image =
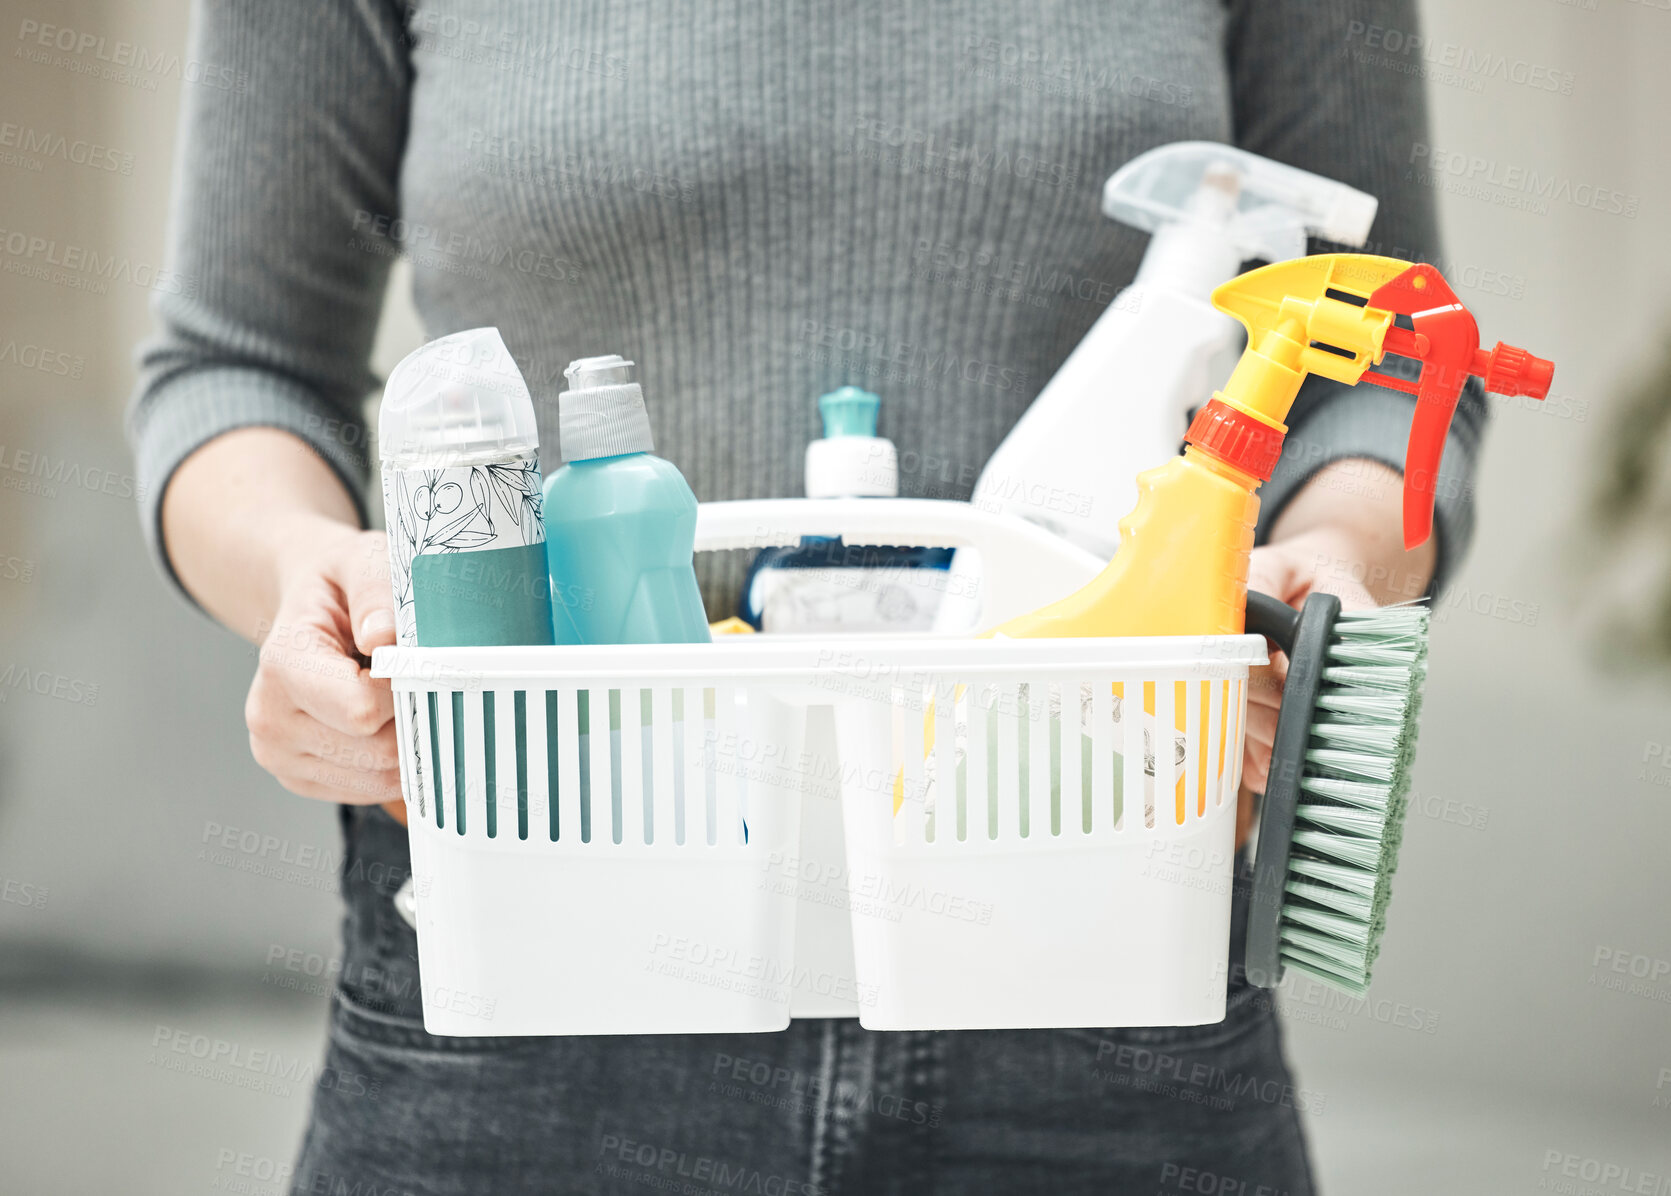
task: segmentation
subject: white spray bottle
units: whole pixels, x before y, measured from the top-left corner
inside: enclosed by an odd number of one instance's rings
[[[1233,364],[1243,331],[1236,321],[1213,308],[1209,295],[1252,258],[1276,262],[1305,254],[1308,234],[1353,247],[1364,244],[1377,208],[1376,198],[1331,180],[1225,144],[1181,141],[1138,155],[1110,177],[1104,189],[1103,213],[1153,235],[1135,279],[1110,304],[999,446],[976,482],[972,503],[982,510],[1018,514],[1106,560],[1119,548],[1118,521],[1137,504],[1136,475],[1179,451],[1190,410],[1204,400]],[[938,631],[970,630],[979,616],[976,578],[981,566],[961,550],[952,563],[953,581],[938,611]]]

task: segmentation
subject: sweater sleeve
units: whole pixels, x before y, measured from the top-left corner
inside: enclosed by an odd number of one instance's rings
[[[1342,181],[1379,199],[1379,209],[1364,252],[1433,263],[1442,270],[1433,191],[1421,183],[1413,163],[1430,134],[1419,53],[1388,53],[1386,43],[1407,45],[1420,28],[1413,0],[1232,0],[1227,44],[1237,144],[1255,153]],[[1401,471],[1415,398],[1368,384],[1352,388],[1316,377],[1308,379],[1291,411],[1284,455],[1264,491],[1258,538],[1263,542],[1284,506],[1323,465],[1346,458],[1369,458]],[[1458,404],[1437,481],[1435,595],[1453,574],[1472,537],[1474,464],[1487,413],[1483,390],[1471,379]],[[1385,37],[1387,29],[1405,34],[1400,40]],[[1344,247],[1313,244],[1313,252]]]
[[[183,284],[152,301],[157,331],[140,351],[140,376],[128,409],[128,433],[146,498],[141,512],[147,538],[165,573],[176,582],[160,526],[161,498],[183,458],[219,434],[249,425],[279,428],[299,436],[338,473],[364,516],[368,440],[359,405],[376,383],[369,369],[370,354],[395,244],[387,233],[396,214],[397,180],[406,134],[409,70],[400,12],[392,0],[299,5],[262,0],[199,0],[193,11],[189,53],[194,59],[226,66],[224,90],[200,84],[184,88],[166,260]]]

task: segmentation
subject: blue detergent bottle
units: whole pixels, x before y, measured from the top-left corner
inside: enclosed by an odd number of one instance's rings
[[[632,377],[633,363],[615,355],[576,360],[564,371],[569,388],[559,396],[560,447],[566,462],[544,482],[544,515],[556,642],[561,645],[710,642],[711,636],[693,565],[697,501],[677,467],[652,454],[653,442],[641,387]],[[591,800],[581,802],[581,839],[621,837],[621,714],[617,703],[628,695],[612,692],[609,712],[591,712],[586,692],[579,695],[579,780],[582,791],[590,794],[590,729],[607,721],[610,731],[613,829],[592,827]],[[548,702],[548,743],[559,743],[554,702]],[[653,775],[649,734],[641,744],[643,776]],[[650,693],[640,693],[642,727],[651,727]],[[645,827],[652,826],[652,789],[644,787]],[[676,693],[674,721],[705,712],[685,712]],[[683,752],[683,735],[674,735],[676,756]]]

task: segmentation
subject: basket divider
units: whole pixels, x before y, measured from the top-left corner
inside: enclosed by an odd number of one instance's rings
[[[934,751],[935,773],[934,792],[935,844],[944,844],[967,837],[967,803],[959,782],[956,760],[957,721],[956,717],[957,687],[951,679],[942,674],[936,674],[934,685]]]
[[[1146,693],[1149,686],[1141,679],[1131,679],[1124,684],[1124,697],[1121,708],[1122,743],[1120,749],[1123,765],[1122,788],[1122,807],[1128,833],[1142,834],[1149,826],[1145,747]]]
[[[620,756],[620,796],[621,842],[623,846],[642,848],[647,841],[644,809],[647,785],[652,782],[645,769],[648,741],[642,710],[644,691],[635,686],[618,690],[621,715]]]
[[[716,722],[720,745],[728,745],[733,754],[731,776],[720,776],[716,788],[716,797],[712,818],[707,827],[705,841],[723,849],[733,848],[740,840],[741,811],[746,780],[742,763],[745,753],[745,737],[738,715],[736,687],[729,685],[716,687]],[[747,733],[752,734],[755,729],[751,724]]]
[[[589,744],[589,770],[586,799],[588,805],[587,822],[591,844],[612,843],[614,839],[613,793],[614,789],[611,764],[612,714],[610,703],[610,690],[606,688],[592,688],[588,690],[587,711],[587,733]]]
[[[494,718],[494,742],[485,746],[495,757],[495,792],[487,794],[487,800],[494,805],[496,834],[501,837],[526,837],[526,809],[519,800],[519,780],[516,707],[518,691],[510,688],[496,688],[493,692]]]
[[[545,751],[556,754],[557,792],[549,796],[557,811],[557,836],[573,843],[581,842],[582,819],[581,814],[583,796],[580,779],[580,755],[581,741],[579,733],[578,692],[569,686],[547,693],[547,702],[556,702],[555,723],[558,735],[545,743]],[[553,724],[548,707],[546,725]],[[550,775],[553,771],[548,767],[545,771]]]
[[[1107,816],[1100,822],[1093,822],[1093,807],[1084,801],[1083,744],[1081,728],[1082,690],[1080,682],[1072,678],[1060,678],[1057,683],[1060,699],[1057,723],[1058,745],[1058,765],[1057,770],[1062,835],[1078,836],[1090,834],[1094,828],[1099,831]]]
[[[1012,845],[1020,839],[1020,807],[1021,801],[1018,751],[1019,711],[1020,704],[1019,685],[1013,682],[1003,682],[981,689],[995,697],[993,704],[998,739],[996,756],[998,817],[998,841]],[[974,709],[982,703],[972,702],[971,717],[985,712]]]
[[[1035,678],[1029,684],[1029,701],[1025,710],[1029,740],[1028,763],[1028,838],[1050,838],[1057,832],[1059,825],[1057,814],[1059,807],[1052,789],[1052,755],[1050,741],[1050,712],[1052,685],[1047,679]]]

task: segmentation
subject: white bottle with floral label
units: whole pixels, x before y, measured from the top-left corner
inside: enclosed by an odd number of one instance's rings
[[[380,411],[379,442],[398,643],[426,646],[551,644],[553,639],[535,415],[527,386],[496,329],[482,327],[432,341],[402,360],[389,377]]]
[[[398,644],[419,646],[550,645],[554,640],[535,414],[525,382],[496,328],[460,332],[429,343],[402,360],[389,376],[379,414],[379,444]],[[455,746],[457,765],[452,778],[414,767],[408,796],[419,818],[465,830],[467,802],[461,739]],[[493,742],[496,719],[513,719],[518,742],[525,741],[525,695],[517,693],[513,711],[496,710],[492,692],[469,696],[481,703],[487,742]],[[464,728],[466,693],[453,692],[451,700],[455,736]],[[487,834],[496,834],[496,802],[486,802]],[[524,791],[518,794],[520,832],[529,818]],[[437,695],[428,697],[431,728],[437,726]]]

